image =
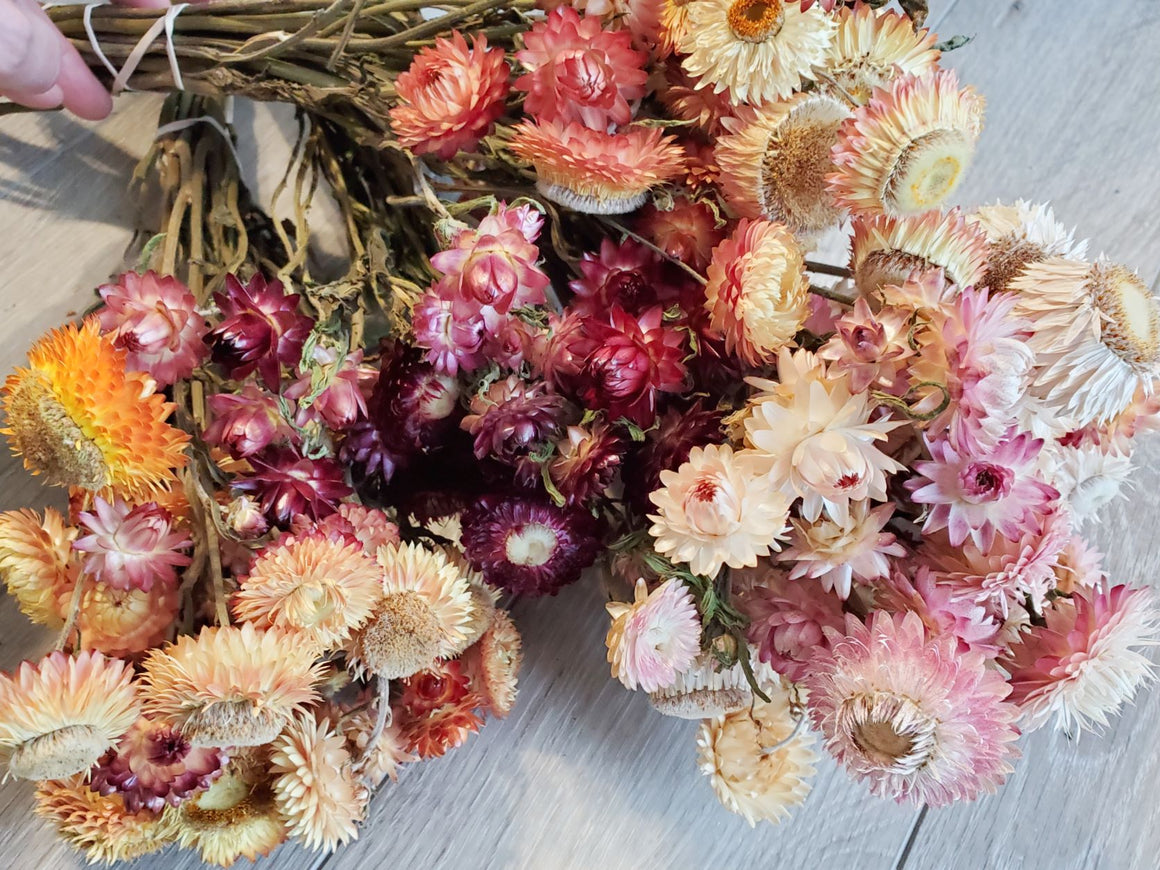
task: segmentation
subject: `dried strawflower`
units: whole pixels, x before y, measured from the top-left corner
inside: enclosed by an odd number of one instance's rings
[[[984,285],[996,292],[1008,289],[1010,284],[1028,266],[1056,256],[1079,260],[1086,253],[1087,241],[1075,241],[1074,233],[1057,220],[1048,203],[1033,204],[1019,198],[1011,205],[1000,203],[978,207],[970,217],[982,227],[986,234],[989,248],[987,270],[982,279]]]
[[[684,263],[699,272],[704,272],[710,262],[712,249],[724,239],[723,223],[705,202],[684,197],[675,197],[671,209],[663,210],[652,204],[648,204],[638,212],[636,225],[638,231],[668,255]]]
[[[93,511],[79,513],[79,524],[83,535],[73,542],[73,549],[86,554],[83,564],[84,570],[102,584],[121,590],[136,589],[148,592],[156,582],[175,586],[177,579],[176,568],[190,565],[191,557],[182,551],[193,544],[187,533],[174,530],[171,516],[154,502],[131,505],[120,499],[109,502],[97,495],[93,503]]]
[[[14,675],[0,674],[0,756],[7,764],[10,775],[23,779],[47,779],[66,776],[86,770],[129,729],[139,714],[139,701],[131,667],[119,660],[107,658],[100,653],[82,652],[73,657],[56,650],[37,662],[24,661]]]
[[[649,495],[661,487],[661,471],[674,470],[687,461],[692,448],[718,443],[723,439],[722,424],[723,414],[716,409],[705,407],[699,401],[689,408],[670,407],[657,420],[655,426],[646,433],[646,439],[625,462],[623,472],[626,498],[638,513],[645,513],[652,508]]]
[[[796,682],[803,681],[816,651],[826,647],[826,629],[841,629],[845,622],[839,597],[824,590],[820,584],[804,581],[792,581],[780,570],[769,570],[761,573],[758,583],[739,596],[740,604],[750,621],[747,631],[748,641],[755,646],[758,658],[778,673]]]
[[[490,456],[516,468],[518,480],[533,483],[539,479],[540,466],[533,455],[561,434],[569,415],[570,405],[565,397],[554,393],[545,382],[525,381],[516,374],[489,384],[486,389],[472,397],[468,413],[459,425],[473,437],[475,455],[479,460]]]
[[[82,648],[98,650],[109,656],[134,657],[162,643],[168,638],[181,607],[182,595],[178,584],[156,583],[147,591],[138,588],[120,589],[101,583],[91,583],[82,575],[77,582],[86,582],[81,595],[77,626],[80,632]],[[69,596],[61,595],[60,604],[63,610],[67,605]]]
[[[71,545],[78,531],[66,525],[64,518],[58,511],[50,507],[45,509],[43,519],[34,511],[28,509],[0,512],[0,574],[9,592],[16,600],[22,612],[34,622],[58,629],[63,624],[64,616],[58,603],[63,591],[75,580],[76,569],[71,563]]]
[[[913,276],[920,277],[941,269],[948,280],[960,288],[976,284],[985,274],[987,255],[986,237],[977,224],[967,222],[963,215],[956,209],[946,213],[935,211],[901,218],[885,215],[854,219],[850,266],[857,287],[863,295],[873,295],[886,286],[904,284]]]
[[[824,89],[834,91],[836,96],[849,96],[860,104],[868,103],[875,89],[885,87],[899,75],[922,76],[937,69],[940,52],[935,46],[936,35],[927,29],[916,29],[913,21],[904,13],[890,9],[875,9],[869,4],[859,4],[852,7],[844,6],[837,11],[838,30],[822,65],[829,77],[841,91],[824,78],[819,85]]]
[[[556,442],[556,455],[550,460],[549,474],[553,484],[569,505],[589,505],[602,496],[613,482],[622,462],[625,447],[623,442],[610,427],[600,421],[588,427],[569,426],[561,439]]]
[[[636,582],[633,603],[610,602],[606,607],[612,620],[606,639],[607,657],[612,667],[612,675],[630,689],[638,688],[651,693],[672,685],[678,674],[689,668],[700,650],[701,626],[699,614],[690,591],[680,580],[671,577],[651,592],[643,578]]]
[[[278,397],[253,383],[246,383],[238,393],[217,393],[209,396],[206,401],[212,420],[201,435],[207,443],[224,448],[236,459],[254,456],[274,444],[293,444],[299,440],[294,428],[283,415]]]
[[[401,732],[409,751],[415,752],[424,759],[444,756],[446,752],[463,744],[472,733],[476,733],[482,724],[482,718],[475,712],[482,704],[480,697],[471,691],[470,680],[456,661],[437,662],[433,668],[414,675],[403,681],[403,691],[396,711],[399,717]]]
[[[315,662],[315,646],[301,643],[297,634],[278,628],[260,629],[248,622],[238,626],[204,627],[197,636],[182,636],[174,643],[151,652],[144,662],[143,697],[146,714],[177,727],[193,746],[253,746],[267,743],[277,735],[292,715],[316,698],[314,687],[323,671]]]
[[[294,449],[287,447],[269,449],[248,459],[254,471],[232,482],[235,490],[256,496],[264,513],[271,523],[283,528],[287,527],[295,517],[304,514],[314,519],[320,519],[335,512],[341,499],[351,494],[351,489],[345,480],[343,465],[331,458],[313,459],[299,455]]]
[[[522,660],[522,639],[512,620],[505,610],[496,610],[488,629],[478,641],[466,650],[460,660],[465,671],[470,677],[472,689],[479,697],[482,705],[493,715],[503,719],[510,714],[516,701],[518,676]]]
[[[79,327],[71,325],[53,331],[37,342],[29,353],[30,368],[17,369],[8,379],[3,390],[8,429],[1,430],[10,437],[13,451],[23,456],[25,467],[35,474],[43,474],[49,483],[100,491],[110,487],[128,497],[147,496],[169,479],[171,469],[185,466],[188,435],[165,422],[175,406],[154,390],[156,385],[146,374],[125,371],[125,353],[116,349],[111,338],[99,334],[99,323],[92,318]]]
[[[182,847],[196,849],[204,862],[228,868],[243,857],[253,861],[268,854],[286,839],[287,832],[268,785],[264,782],[254,782],[231,767],[207,789],[182,804],[175,817],[178,839]]]

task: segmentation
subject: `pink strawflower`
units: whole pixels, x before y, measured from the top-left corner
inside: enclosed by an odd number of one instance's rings
[[[999,653],[1001,647],[999,635],[1002,625],[987,608],[968,597],[964,597],[957,586],[946,581],[945,576],[921,564],[912,577],[897,569],[888,580],[875,586],[875,608],[894,613],[914,612],[920,617],[930,636],[950,636],[956,639],[959,654],[981,652],[990,659]]]
[[[252,383],[248,383],[237,393],[217,393],[206,398],[212,421],[202,435],[207,443],[226,448],[234,458],[249,457],[276,443],[293,443],[298,439],[295,430],[283,415],[277,397]]]
[[[789,575],[790,580],[809,578],[818,580],[826,591],[836,592],[843,600],[849,597],[854,579],[866,583],[887,577],[891,571],[888,556],[903,556],[907,552],[892,533],[881,531],[893,515],[894,508],[891,502],[871,509],[868,500],[852,504],[846,522],[840,523],[823,517],[812,523],[796,519],[791,521],[793,528],[790,544],[777,558],[783,562],[794,562]]]
[[[767,663],[777,672],[796,682],[802,681],[807,674],[816,651],[827,644],[825,628],[841,629],[844,624],[841,601],[835,596],[826,592],[816,583],[790,581],[781,571],[768,571],[761,581],[741,596],[741,607],[751,620],[747,633],[750,642],[758,647],[760,660]]]
[[[150,591],[156,581],[173,585],[178,582],[175,568],[190,565],[191,557],[179,551],[189,548],[192,542],[188,534],[174,530],[172,516],[154,502],[133,506],[120,499],[109,502],[99,496],[94,496],[93,512],[80,512],[78,519],[83,535],[72,544],[74,550],[88,554],[84,560],[84,571],[114,589]]]
[[[313,459],[301,456],[291,448],[272,448],[249,459],[254,471],[236,480],[233,485],[236,490],[253,495],[258,498],[264,513],[271,523],[287,529],[295,517],[303,513],[316,520],[335,512],[341,499],[352,493],[345,480],[342,465],[336,460],[327,458]]]
[[[998,672],[987,667],[986,656],[978,652],[960,654],[954,636],[941,635],[929,638],[919,614],[892,615],[879,611],[868,627],[850,615],[844,631],[828,629],[829,648],[816,647],[806,681],[810,722],[824,735],[827,750],[856,778],[868,781],[873,794],[936,807],[994,792],[1013,769],[1011,762],[1017,755],[1016,708],[1004,700],[1011,691]]]
[[[533,368],[558,390],[562,392],[575,392],[581,370],[588,355],[594,347],[594,343],[585,330],[587,320],[569,307],[564,315],[549,314],[548,328],[540,337],[533,350]]]
[[[663,311],[658,305],[635,318],[617,305],[600,318],[591,318],[585,322],[585,332],[595,345],[585,361],[581,377],[580,395],[590,408],[605,410],[613,421],[623,417],[641,427],[649,427],[655,419],[658,394],[666,392],[677,392],[684,386],[686,374],[684,363],[684,335],[663,323]]]
[[[129,369],[148,373],[163,387],[190,376],[208,352],[203,340],[208,330],[205,320],[196,310],[196,300],[187,287],[175,278],[150,271],[143,274],[128,271],[114,283],[101,286],[98,291],[105,303],[99,314],[102,331],[112,335],[115,346],[127,351],[126,365]]]
[[[325,517],[316,523],[315,527],[325,535],[340,534],[358,541],[366,554],[376,557],[379,547],[386,545],[397,545],[400,541],[399,527],[391,521],[383,510],[351,502],[344,502],[338,506],[338,512]],[[298,530],[292,528],[293,534],[299,534]]]
[[[831,363],[829,369],[832,374],[849,373],[851,390],[862,393],[872,386],[895,393],[906,393],[905,377],[907,362],[915,353],[909,343],[911,320],[909,312],[887,307],[874,314],[864,297],[858,297],[853,309],[839,318],[834,325],[837,331],[818,352],[818,357]]]
[[[619,244],[606,237],[602,240],[599,254],[586,253],[578,264],[582,278],[569,283],[573,295],[569,307],[585,316],[597,316],[616,304],[630,313],[637,314],[661,301],[659,292],[661,288],[660,259],[653,251],[630,238]]]
[[[636,583],[633,603],[611,602],[605,606],[613,619],[606,640],[612,675],[630,689],[640,689],[651,693],[672,685],[679,674],[689,668],[700,651],[701,625],[695,602],[688,588],[679,580],[671,577],[650,593],[646,581],[640,578]]]
[[[453,297],[445,299],[441,292],[444,288],[437,284],[421,297],[412,310],[412,335],[416,345],[427,350],[426,359],[440,372],[454,377],[461,369],[470,372],[482,367],[488,358],[483,350],[488,328],[479,305]]]
[[[441,159],[449,159],[460,151],[472,152],[490,131],[493,124],[503,113],[508,90],[509,70],[502,47],[488,48],[486,36],[475,34],[470,50],[461,32],[454,31],[449,39],[437,37],[434,46],[426,47],[416,54],[408,70],[394,81],[399,103],[390,110],[391,127],[400,143],[417,155],[433,153]]]
[[[924,534],[947,528],[951,545],[957,547],[969,538],[983,551],[991,549],[996,533],[1010,540],[1018,540],[1029,530],[1036,530],[1057,499],[1058,492],[1035,476],[1035,462],[1044,443],[1027,433],[1010,434],[993,447],[977,453],[967,447],[956,445],[951,437],[936,439],[924,438],[932,460],[915,462],[913,467],[919,476],[906,482],[915,503],[933,505],[923,527]]]
[[[262,536],[269,530],[269,523],[262,511],[260,504],[254,499],[246,495],[239,495],[230,501],[225,510],[225,521],[228,528],[241,540],[246,541],[253,540]]]
[[[1045,625],[1033,625],[999,662],[1010,674],[1011,700],[1018,705],[1027,729],[1038,728],[1054,716],[1057,727],[1073,732],[1107,726],[1109,717],[1134,696],[1135,691],[1154,677],[1153,665],[1138,648],[1156,645],[1160,619],[1154,592],[1150,587],[1106,586],[1077,590],[1071,598],[1059,598],[1044,610]]]
[[[647,73],[643,70],[648,57],[646,52],[633,50],[631,33],[603,29],[599,18],[592,16],[581,17],[573,8],[564,6],[556,9],[524,34],[525,49],[516,53],[516,58],[530,71],[515,80],[515,87],[528,92],[524,105],[525,112],[539,120],[581,123],[595,130],[605,131],[612,125],[626,125],[632,120],[633,108],[629,104],[642,98],[646,91]]]
[[[312,421],[320,420],[332,429],[340,430],[348,428],[357,420],[367,416],[366,394],[377,379],[377,371],[363,364],[363,350],[359,349],[348,355],[339,364],[336,355],[332,350],[319,349],[315,354],[316,371],[328,371],[329,381],[308,405],[304,400],[316,392],[319,386],[314,383],[310,374],[305,374],[283,391],[283,397],[298,401],[297,426],[303,426]]]
[[[543,221],[543,216],[527,205],[511,209],[501,204],[496,212],[482,219],[477,228],[461,230],[455,237],[450,248],[431,257],[431,264],[443,274],[437,289],[441,298],[462,300],[504,315],[513,308],[543,304],[546,300],[545,290],[550,280],[538,267],[539,249],[534,245]]]

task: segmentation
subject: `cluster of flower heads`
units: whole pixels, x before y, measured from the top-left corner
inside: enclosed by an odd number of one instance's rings
[[[69,510],[0,512],[0,575],[26,616],[62,633],[56,651],[0,677],[0,756],[12,776],[37,781],[36,812],[93,862],[125,861],[176,843],[221,866],[267,854],[286,839],[326,852],[357,837],[371,792],[406,763],[441,756],[476,733],[487,716],[506,717],[514,705],[521,654],[520,636],[490,587],[456,547],[399,513],[358,500],[342,454],[408,437],[392,429],[381,437],[369,413],[373,396],[416,374],[388,352],[384,376],[357,351],[332,347],[297,295],[257,274],[245,284],[231,275],[206,309],[179,280],[129,272],[100,291],[105,304],[95,316],[43,338],[3,389],[9,436],[30,470],[69,488]],[[447,387],[435,377],[433,388],[401,397],[416,450]],[[400,463],[410,454],[400,445],[391,455]]]
[[[1128,479],[1134,435],[1160,425],[1160,303],[1130,269],[1095,257],[1042,206],[1020,201],[968,210],[943,208],[967,170],[982,127],[984,99],[941,65],[935,35],[883,4],[764,0],[552,3],[515,51],[511,128],[470,123],[468,101],[447,105],[447,129],[477,128],[481,162],[514,154],[531,166],[553,233],[531,203],[500,205],[458,231],[431,263],[441,275],[415,309],[411,342],[434,380],[463,396],[454,426],[439,429],[450,470],[440,483],[420,475],[421,515],[442,517],[460,536],[468,559],[493,584],[521,593],[555,592],[603,550],[620,580],[606,643],[613,676],[669,714],[701,719],[700,762],[724,803],[750,820],[778,820],[808,792],[813,738],[877,795],[937,805],[992,792],[1012,769],[1018,735],[1052,720],[1072,731],[1102,725],[1152,674],[1141,649],[1155,640],[1160,614],[1152,593],[1108,577],[1082,531]],[[847,277],[832,289],[812,285],[807,250],[844,221],[851,241]],[[442,133],[415,152],[435,152]]]

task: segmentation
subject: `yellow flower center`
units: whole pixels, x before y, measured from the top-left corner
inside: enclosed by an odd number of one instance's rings
[[[43,474],[54,485],[75,486],[98,491],[109,483],[108,469],[101,448],[85,434],[54,394],[48,381],[39,373],[27,371],[10,378],[6,409],[10,434],[17,450],[23,455],[26,466],[35,473]]]
[[[730,7],[727,14],[728,23],[733,34],[739,39],[747,42],[756,43],[762,42],[779,33],[784,23],[784,10],[782,0],[735,0]]]
[[[972,144],[970,140],[952,131],[937,131],[913,140],[901,154],[888,180],[884,198],[897,211],[906,213],[926,211],[940,205],[957,187],[972,154]]]
[[[1112,352],[1131,365],[1148,366],[1160,360],[1160,305],[1145,285],[1129,270],[1121,266],[1097,264],[1093,266],[1089,280],[1089,289],[1102,316],[1101,340]]]

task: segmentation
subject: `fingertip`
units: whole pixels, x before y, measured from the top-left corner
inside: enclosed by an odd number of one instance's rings
[[[74,47],[65,41],[66,46],[62,53],[61,68],[58,85],[62,92],[64,106],[78,116],[86,120],[101,120],[108,116],[112,109],[112,97],[92,73]]]

